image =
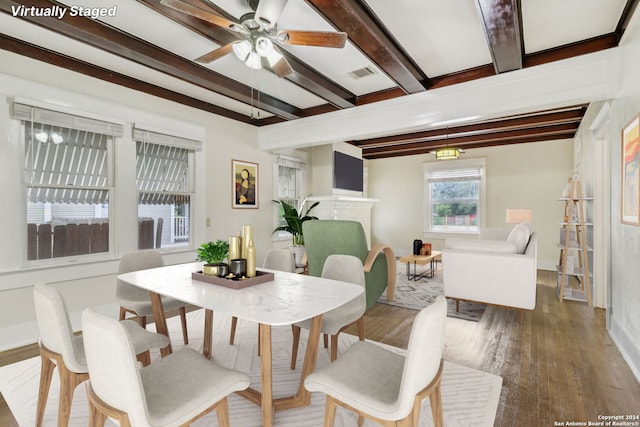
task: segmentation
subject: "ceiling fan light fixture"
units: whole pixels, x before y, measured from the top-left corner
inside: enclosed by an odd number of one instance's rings
[[[232,49],[237,58],[244,62],[252,51],[252,46],[250,40],[243,40],[243,41],[233,44]]]
[[[251,51],[248,56],[245,62],[245,64],[249,67],[253,69],[260,69],[262,68],[261,61],[261,56],[257,53],[255,51]]]
[[[270,39],[261,36],[256,39],[255,44],[255,51],[262,57],[268,57],[269,54],[274,51],[272,42]]]
[[[449,160],[458,159],[460,154],[463,151],[459,149],[451,147],[444,147],[436,150],[435,153],[436,159],[441,160]]]

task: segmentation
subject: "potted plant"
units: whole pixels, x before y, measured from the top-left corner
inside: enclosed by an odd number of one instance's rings
[[[299,209],[284,200],[273,201],[281,205],[283,212],[283,218],[287,224],[276,227],[273,233],[280,231],[289,232],[292,236],[292,245],[290,249],[294,254],[296,261],[296,266],[300,267],[303,266],[302,259],[304,255],[304,239],[302,225],[305,221],[318,219],[317,217],[309,215],[310,211],[320,203],[317,201],[312,204],[303,212],[303,209],[309,197],[308,195],[300,204]]]
[[[203,267],[203,273],[205,274],[219,276],[226,276],[228,273],[228,264],[222,262],[228,257],[229,251],[229,245],[228,241],[219,239],[218,241],[203,243],[197,250],[198,260],[205,261],[205,265]]]

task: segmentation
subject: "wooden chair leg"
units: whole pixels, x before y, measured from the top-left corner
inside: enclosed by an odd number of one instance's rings
[[[443,412],[442,403],[441,386],[439,383],[438,386],[435,388],[430,396],[430,403],[432,411],[432,415],[434,423],[434,427],[443,427]]]
[[[331,335],[330,354],[330,360],[332,363],[337,359],[338,341],[338,335],[340,334],[334,334],[336,335]]]
[[[362,316],[357,320],[357,324],[358,336],[360,341],[364,341],[365,339],[365,330],[364,317]]]
[[[291,370],[295,370],[299,343],[301,328],[297,326],[293,325],[291,326],[293,335],[292,354],[291,362],[290,367]]]
[[[125,320],[126,316],[126,311],[124,307],[120,307],[119,314],[119,320]]]
[[[183,340],[185,345],[188,345],[189,342],[188,337],[187,325],[186,314],[186,308],[183,306],[179,308],[179,310],[182,326]]]
[[[456,306],[456,312],[459,312],[460,300],[458,299],[455,300]]]
[[[41,368],[39,389],[38,396],[36,418],[36,427],[41,427],[42,425],[52,377],[55,366],[52,360],[41,352]]]
[[[230,422],[227,397],[225,397],[219,402],[216,410],[217,412],[218,423],[219,427],[230,427]]]
[[[327,334],[323,334],[324,346],[324,348],[328,348],[328,342],[329,344],[328,336]]]
[[[234,345],[235,336],[238,318],[237,320],[237,317],[233,316],[231,320],[231,326],[229,343],[230,345]]]
[[[68,426],[74,393],[77,386],[88,379],[88,374],[85,373],[81,374],[75,373],[67,369],[60,356],[58,363],[58,370],[60,378],[60,391],[58,415],[58,427],[64,427]]]
[[[98,410],[98,408],[94,405],[92,401],[89,401],[89,427],[104,427],[107,418],[105,414]]]
[[[142,353],[141,353],[136,356],[137,360],[144,366],[148,366],[151,362],[151,358],[150,351],[146,351]]]
[[[325,414],[324,427],[333,427],[335,419],[337,404],[335,400],[331,397],[327,395],[325,409]]]
[[[144,329],[146,329],[147,321],[147,317],[145,316],[140,316],[139,318],[141,327]]]

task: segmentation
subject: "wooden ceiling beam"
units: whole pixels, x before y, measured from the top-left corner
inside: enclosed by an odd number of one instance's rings
[[[252,89],[247,86],[204,67],[198,65],[179,56],[139,39],[93,19],[66,14],[62,19],[53,19],[45,17],[23,16],[19,18],[62,35],[84,43],[142,65],[187,82],[247,104],[255,103],[261,109],[284,118],[293,119],[299,118],[300,112],[298,108],[266,94],[261,94],[259,100],[252,100]],[[48,8],[61,5],[53,0],[31,0],[29,5],[39,8]],[[0,3],[0,10],[11,15],[11,6],[21,6],[20,2],[13,0],[7,0]]]
[[[549,135],[543,134],[510,139],[491,141],[487,141],[475,143],[469,143],[464,146],[459,148],[469,149],[518,144],[546,141],[551,140],[572,139],[575,135],[575,131],[569,131]],[[368,152],[367,150],[363,150],[363,158],[370,160],[377,159],[406,156],[411,155],[427,154],[441,148],[448,146],[447,144],[431,144],[426,146],[411,149],[372,153]]]
[[[348,90],[326,78],[311,67],[287,51],[285,47],[279,46],[281,51],[295,72],[285,77],[288,80],[339,108],[349,108],[355,106],[356,96]],[[161,4],[159,0],[137,0],[141,3],[158,13],[211,40],[218,45],[223,46],[241,39],[229,31],[205,21],[177,11]],[[218,8],[214,8],[209,4],[191,0],[190,4],[204,9],[208,8],[230,20],[236,21],[235,17],[226,14]],[[212,46],[213,51],[217,46]],[[267,69],[270,73],[272,70]]]
[[[541,127],[554,124],[573,123],[579,124],[586,110],[585,105],[567,108],[557,112],[537,113],[521,116],[452,127],[435,129],[392,136],[373,138],[364,140],[352,141],[350,143],[364,149],[379,146],[388,146],[416,142],[423,142],[431,140],[438,140],[448,136],[452,139],[463,135],[469,136],[487,133],[496,133],[508,130],[536,127]]]
[[[255,120],[243,114],[214,105],[207,102],[142,81],[74,58],[33,45],[0,33],[0,49],[8,51],[95,78],[155,96],[187,106],[249,124],[255,124]]]
[[[394,40],[378,22],[374,14],[358,0],[305,0],[339,30],[347,33],[350,41],[364,53],[408,94],[422,92],[429,86],[429,81],[423,73],[397,44]]]
[[[568,123],[566,124],[557,124],[526,129],[511,130],[498,132],[489,132],[482,134],[474,135],[441,137],[437,139],[428,139],[407,143],[388,146],[382,146],[367,148],[363,148],[363,156],[388,152],[418,150],[428,147],[432,149],[446,146],[460,148],[469,148],[484,144],[492,144],[503,141],[534,137],[555,137],[560,134],[575,133],[579,127],[579,123]]]
[[[477,0],[478,7],[482,20],[484,33],[488,43],[496,74],[521,69],[523,65],[523,51],[524,53],[521,19],[520,4],[520,0]]]

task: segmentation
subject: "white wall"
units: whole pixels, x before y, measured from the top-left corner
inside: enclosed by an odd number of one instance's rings
[[[255,127],[234,121],[82,75],[0,50],[0,76],[10,81],[16,77],[34,82],[30,91],[42,83],[48,92],[38,100],[56,104],[95,99],[97,104],[110,105],[116,109],[119,104],[123,111],[134,109],[159,119],[181,121],[206,129],[206,164],[201,166],[196,185],[206,188],[206,202],[199,204],[195,214],[200,242],[238,234],[244,224],[253,224],[258,260],[262,259],[266,250],[272,246],[271,233],[273,228],[272,207],[272,156],[257,149],[257,131]],[[63,292],[70,311],[77,312],[88,306],[113,304],[115,297],[115,275],[119,254],[115,253],[113,258],[93,265],[96,277],[64,280],[54,284]],[[26,335],[23,323],[33,322],[35,318],[30,287],[0,291],[0,331],[0,350],[5,347],[12,329]],[[241,210],[231,208],[232,192],[231,162],[232,158],[259,163],[259,209]],[[0,256],[0,288],[11,288],[11,281],[25,273],[30,282],[40,281],[49,282],[51,269],[41,269],[26,271],[6,263],[6,257]],[[22,192],[20,163],[3,168],[0,175],[5,183],[0,189],[3,201]],[[12,135],[7,126],[8,105],[0,105],[0,126],[2,130],[1,151],[3,155],[11,153],[18,148],[6,144]],[[169,263],[195,260],[194,249],[171,256],[164,256]],[[15,215],[20,215],[21,210],[5,206],[0,217],[15,222]],[[2,85],[0,96],[26,96],[19,89]],[[5,226],[2,239],[22,239]],[[210,226],[205,228],[206,218],[210,219]]]
[[[640,113],[640,84],[637,79],[640,74],[640,13],[635,13],[620,44],[620,90],[611,103],[611,121],[608,138],[610,144],[611,196],[609,202],[611,209],[610,234],[610,254],[601,254],[609,257],[609,282],[610,286],[607,316],[610,333],[640,382],[640,263],[640,226],[621,224],[621,129],[635,116]],[[584,121],[583,126],[588,128],[591,124]]]
[[[562,218],[563,205],[557,200],[565,186],[572,169],[573,159],[573,149],[571,139],[468,150],[462,156],[466,158],[487,158],[487,190],[486,227],[508,227],[505,221],[506,208],[531,208],[533,212],[533,226],[538,234],[538,267],[544,269],[555,270],[559,253],[556,245],[559,234],[559,223]],[[418,239],[431,242],[436,250],[442,249],[443,239],[431,239],[423,235],[423,163],[436,161],[433,155],[422,155],[373,160],[369,160],[369,197],[381,200],[373,207],[373,242],[383,242],[391,245],[399,256],[410,253],[412,241]]]

